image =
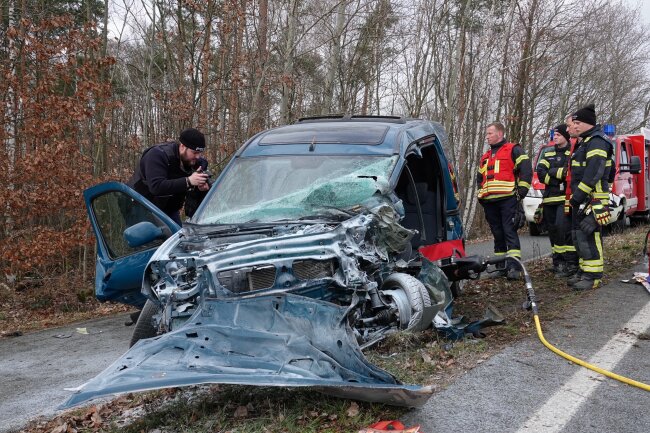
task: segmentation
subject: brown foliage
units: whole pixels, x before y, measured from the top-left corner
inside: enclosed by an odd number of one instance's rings
[[[104,73],[114,63],[114,59],[99,56],[100,42],[92,25],[75,29],[73,18],[64,16],[34,22],[24,19],[7,31],[9,52],[0,65],[0,93],[4,97],[2,138],[5,145],[0,148],[0,202],[4,204],[0,221],[0,271],[18,279],[27,274],[44,276],[66,272],[72,263],[78,267],[78,261],[93,254],[82,255],[80,249],[92,245],[81,192],[96,181],[92,176],[106,122],[98,115],[113,105],[110,83],[103,79]]]

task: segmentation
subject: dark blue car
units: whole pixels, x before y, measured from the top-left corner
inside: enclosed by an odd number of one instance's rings
[[[245,143],[216,180],[194,217],[180,228],[153,205],[120,182],[101,184],[84,192],[89,213],[98,241],[96,289],[99,300],[113,300],[144,307],[136,324],[132,344],[138,343],[94,385],[90,384],[68,404],[111,393],[206,382],[304,386],[316,386],[329,393],[368,400],[417,406],[429,397],[428,389],[401,385],[391,376],[367,363],[360,351],[399,329],[422,330],[430,327],[452,301],[448,271],[440,270],[454,258],[464,256],[463,233],[454,176],[444,152],[446,136],[441,125],[431,121],[393,117],[339,116],[301,119],[298,123],[261,132]],[[154,374],[164,369],[164,378]]]

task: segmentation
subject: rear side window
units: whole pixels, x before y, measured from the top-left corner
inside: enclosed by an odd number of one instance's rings
[[[386,126],[366,123],[362,123],[345,125],[345,128],[333,128],[331,124],[323,123],[314,123],[281,128],[270,131],[262,137],[259,143],[261,145],[300,144],[346,144],[377,145],[382,143],[389,128]]]

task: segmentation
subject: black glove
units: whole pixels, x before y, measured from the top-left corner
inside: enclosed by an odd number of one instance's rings
[[[586,203],[589,198],[590,197],[581,190],[577,189],[575,192],[574,190],[570,199],[570,205],[573,207],[579,207],[581,204]]]
[[[588,214],[590,215],[585,216],[582,220],[579,225],[581,231],[588,235],[589,235],[598,229],[599,225],[594,217],[593,213]]]
[[[518,230],[524,226],[526,222],[526,218],[522,202],[518,200],[513,218],[513,225],[516,231],[517,230]]]

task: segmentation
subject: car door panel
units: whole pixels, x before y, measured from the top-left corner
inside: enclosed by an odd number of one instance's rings
[[[180,229],[178,225],[150,202],[127,186],[117,182],[106,182],[84,190],[84,197],[90,221],[97,240],[97,253],[95,287],[96,297],[101,301],[116,301],[139,307],[144,304],[145,298],[140,292],[144,269],[151,256],[164,240]],[[129,246],[123,235],[125,229],[143,221],[148,221],[161,228],[161,236],[153,241],[135,248]]]

